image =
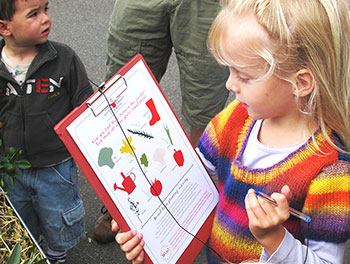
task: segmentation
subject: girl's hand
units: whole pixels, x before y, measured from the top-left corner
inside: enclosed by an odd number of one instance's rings
[[[144,245],[144,241],[141,239],[143,238],[142,234],[138,234],[136,231],[132,230],[129,231],[124,233],[123,234],[120,230],[117,234],[115,238],[116,242],[120,245],[121,250],[125,252],[126,258],[128,260],[132,260],[132,264],[138,264],[143,263],[144,257],[144,251],[143,249]],[[117,224],[113,219],[111,223],[112,229],[112,231],[117,231],[119,228],[118,224]]]
[[[290,217],[288,199],[291,194],[288,186],[284,186],[281,191],[281,193],[274,193],[270,196],[277,202],[277,206],[256,195],[254,190],[250,189],[245,199],[245,205],[249,220],[249,228],[251,232],[261,245],[271,254],[276,250],[284,238],[285,230],[281,223],[285,222]]]

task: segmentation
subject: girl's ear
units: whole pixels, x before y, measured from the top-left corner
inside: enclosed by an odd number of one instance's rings
[[[314,79],[312,75],[308,69],[301,69],[295,74],[296,80],[296,89],[298,90],[293,93],[300,97],[303,97],[308,95],[313,91],[314,87]]]
[[[7,23],[8,22],[4,20],[0,20],[0,34],[3,36],[7,36],[11,35],[11,32],[8,27]]]

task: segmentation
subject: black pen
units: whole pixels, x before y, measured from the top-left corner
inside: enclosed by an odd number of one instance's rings
[[[292,208],[289,208],[289,210],[290,214],[308,223],[312,222],[311,221],[311,217],[307,215]],[[256,195],[257,195],[261,197],[270,202],[276,206],[277,206],[277,204],[275,200],[269,196],[261,192],[257,191],[255,191]]]

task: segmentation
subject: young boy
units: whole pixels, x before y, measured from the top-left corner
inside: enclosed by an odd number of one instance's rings
[[[23,150],[23,158],[31,162],[32,168],[25,170],[19,170],[19,176],[14,185],[9,184],[9,197],[34,236],[38,239],[42,234],[48,245],[47,256],[51,262],[65,263],[66,251],[77,244],[84,237],[85,231],[84,217],[85,211],[79,193],[77,183],[77,168],[75,163],[59,138],[55,133],[53,127],[75,107],[82,103],[93,91],[87,77],[85,69],[80,60],[73,50],[65,45],[47,40],[51,27],[51,19],[48,12],[48,0],[0,0],[0,33],[3,38],[0,43],[1,60],[0,65],[0,136],[7,148],[12,146]]]

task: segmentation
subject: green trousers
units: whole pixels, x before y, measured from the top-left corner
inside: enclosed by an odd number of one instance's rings
[[[166,70],[169,58],[173,49],[176,55],[180,76],[180,84],[182,100],[182,112],[191,127],[203,130],[209,121],[219,112],[223,109],[229,92],[225,89],[225,83],[228,77],[228,71],[225,67],[218,65],[209,52],[207,45],[208,31],[219,9],[219,0],[117,0],[111,18],[107,41],[107,67],[106,80],[111,77],[127,62],[134,56],[139,53],[144,57],[148,65],[159,82]]]

